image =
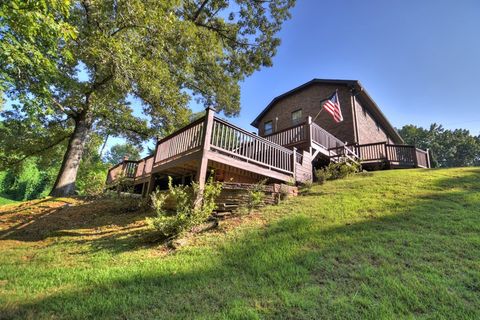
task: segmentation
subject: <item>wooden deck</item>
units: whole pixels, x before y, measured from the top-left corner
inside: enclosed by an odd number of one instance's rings
[[[282,146],[291,147],[296,147],[300,149],[313,148],[312,154],[316,157],[319,154],[329,158],[332,161],[337,162],[341,159],[347,159],[352,162],[358,162],[366,167],[372,167],[381,165],[390,168],[430,168],[430,161],[428,152],[417,148],[411,145],[404,145],[390,144],[385,142],[357,145],[348,145],[338,139],[328,132],[311,121],[310,116],[307,121],[264,137],[267,139]]]
[[[312,180],[312,162],[318,155],[335,162],[343,161],[358,162],[365,166],[385,166],[389,168],[430,167],[428,152],[408,145],[395,145],[384,142],[360,145],[347,145],[319,126],[311,121],[311,117],[305,122],[267,136],[261,137],[214,116],[214,110],[208,108],[206,115],[174,133],[158,141],[154,154],[138,161],[124,161],[108,170],[107,185],[114,185],[123,176],[135,185],[141,185],[142,193],[153,191],[155,177],[164,176],[188,176],[202,184],[206,179],[209,169],[227,169],[257,181],[263,177],[278,182],[285,182],[293,180],[297,182]]]
[[[388,168],[430,168],[429,152],[417,148],[411,145],[400,145],[390,144],[386,142],[381,142],[379,143],[374,143],[354,146],[355,150],[359,157],[362,165],[367,165],[381,163],[385,164]]]
[[[191,174],[198,181],[205,181],[208,168],[222,165],[253,173],[257,175],[277,181],[284,182],[292,180],[302,181],[311,179],[311,162],[308,155],[282,146],[238,127],[214,116],[214,111],[208,108],[206,116],[193,122],[180,130],[158,141],[154,154],[138,161],[125,161],[111,168],[108,173],[107,180],[107,185],[115,184],[122,175],[136,184],[148,183],[153,175],[161,173],[165,175],[182,175]]]

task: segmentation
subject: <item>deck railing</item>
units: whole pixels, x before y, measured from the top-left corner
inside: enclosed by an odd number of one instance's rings
[[[430,168],[430,163],[429,152],[427,149],[426,151],[416,148],[415,147],[417,161],[417,165],[420,167],[425,168]]]
[[[283,172],[288,173],[293,173],[293,151],[270,141],[255,134],[249,132],[218,118],[214,118],[211,141],[211,148],[216,151],[253,163]]]
[[[107,184],[111,183],[118,179],[122,175],[127,178],[134,178],[136,174],[138,163],[138,161],[127,160],[123,160],[122,162],[116,165],[109,169],[107,176]]]
[[[385,142],[352,146],[348,146],[340,140],[316,124],[312,122],[310,117],[306,122],[265,137],[261,137],[214,116],[210,112],[210,117],[203,117],[157,142],[155,154],[138,161],[124,161],[108,170],[107,184],[111,184],[121,175],[135,179],[144,179],[152,173],[153,168],[203,149],[219,153],[235,159],[258,165],[265,168],[290,175],[294,174],[296,165],[303,163],[302,155],[285,147],[305,142],[312,146],[312,141],[324,148],[331,157],[345,157],[363,162],[384,161],[394,165],[422,167],[430,167],[428,152],[418,149],[413,146],[389,144]],[[209,133],[209,139],[203,137],[205,132]]]
[[[201,147],[203,134],[204,116],[183,128],[157,142],[156,154],[154,164],[154,166],[167,161],[172,158],[180,156]]]
[[[391,165],[428,168],[430,167],[428,152],[417,148],[411,145],[403,145],[389,144],[385,142],[373,143],[355,146],[356,152],[363,163],[384,161]]]
[[[305,142],[309,139],[309,125],[305,122],[289,128],[288,128],[266,136],[264,138],[272,142],[282,146],[287,146],[300,143]]]
[[[386,158],[386,150],[385,145],[386,145],[385,141],[380,143],[374,143],[359,145],[355,146],[355,150],[361,161],[370,161],[385,160]]]
[[[333,135],[313,122],[312,121],[310,116],[307,121],[263,137],[272,142],[282,146],[290,146],[303,143],[304,142],[309,143],[312,141],[326,149],[336,148],[344,145],[344,143]]]
[[[140,160],[139,160],[137,168],[135,175],[135,178],[141,178],[149,176],[152,170],[154,158],[154,155],[152,155],[147,157]]]
[[[337,147],[344,146],[344,142],[343,142],[324,129],[319,126],[315,123],[311,123],[311,133],[312,141],[322,146],[326,149],[336,148]]]

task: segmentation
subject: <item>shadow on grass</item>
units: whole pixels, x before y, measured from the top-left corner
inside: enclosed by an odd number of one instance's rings
[[[5,218],[3,222],[5,227],[0,232],[0,240],[15,240],[33,242],[44,240],[50,237],[68,238],[74,242],[83,243],[89,242],[100,250],[103,245],[120,250],[123,246],[116,245],[121,238],[126,243],[133,243],[129,238],[135,239],[144,233],[137,222],[142,222],[150,213],[139,210],[135,200],[123,199],[106,199],[70,206],[68,201],[53,199],[45,199],[20,205],[12,210],[4,211],[0,214]],[[64,206],[55,206],[41,205],[45,203],[54,203],[59,201]],[[133,248],[129,245],[128,249]]]
[[[409,199],[407,206],[397,214],[355,223],[327,227],[316,221],[313,213],[285,217],[264,229],[247,231],[236,239],[219,245],[212,254],[199,250],[187,250],[159,260],[149,259],[129,269],[121,269],[103,276],[92,274],[92,281],[83,283],[82,288],[52,295],[32,303],[25,303],[16,310],[7,310],[7,316],[47,318],[147,318],[176,319],[195,318],[208,319],[217,318],[252,319],[373,318],[415,317],[438,318],[478,318],[480,298],[479,264],[480,199],[471,196],[480,190],[480,172],[476,170],[466,177],[442,180],[434,185],[444,188],[455,187],[453,191],[445,190],[432,192],[423,197]]]

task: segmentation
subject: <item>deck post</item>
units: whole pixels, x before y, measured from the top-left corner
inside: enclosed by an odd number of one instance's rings
[[[292,167],[294,182],[296,182],[296,157],[297,149],[295,146],[293,149],[293,156]]]
[[[431,168],[430,157],[430,149],[428,148],[427,147],[426,152],[427,168]]]
[[[391,166],[391,162],[388,155],[388,151],[387,142],[382,143],[384,144],[384,150],[385,162],[388,168],[392,167]]]
[[[146,196],[147,196],[154,191],[155,183],[155,174],[151,173],[150,179],[149,179],[147,187],[147,191],[145,195]]]
[[[416,147],[414,147],[416,146],[412,147],[413,160],[414,164],[414,168],[417,168],[418,166],[418,160],[417,156]]]
[[[307,138],[306,136],[309,146],[309,151],[311,155],[312,153],[312,144],[313,146],[312,139],[312,118],[313,117],[309,116],[307,118]]]
[[[211,138],[213,127],[215,111],[214,107],[206,107],[206,114],[203,129],[202,146],[200,158],[200,162],[197,170],[195,179],[198,184],[201,191],[203,190],[205,185],[207,173],[208,165],[208,156],[207,154],[210,149]]]

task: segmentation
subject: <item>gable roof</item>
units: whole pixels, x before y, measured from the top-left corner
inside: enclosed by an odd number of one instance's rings
[[[348,86],[354,89],[361,101],[364,102],[363,105],[375,118],[382,126],[386,130],[388,135],[393,139],[395,143],[405,143],[396,130],[391,124],[375,102],[361,84],[358,80],[323,79],[313,79],[297,87],[274,98],[260,114],[253,121],[251,125],[257,128],[261,119],[277,102],[314,84],[335,84]]]

